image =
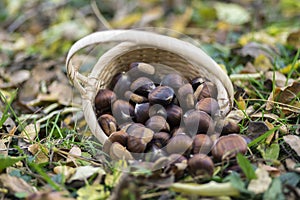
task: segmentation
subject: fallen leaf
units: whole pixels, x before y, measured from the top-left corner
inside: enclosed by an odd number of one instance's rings
[[[291,45],[297,48],[300,48],[300,30],[296,30],[298,31],[291,32],[288,36],[287,40],[287,44]]]
[[[266,144],[268,144],[268,146],[271,142],[275,134],[275,132],[273,132],[273,133],[269,135],[266,139]],[[274,127],[274,125],[267,120],[265,120],[265,123],[269,130],[273,129]]]
[[[250,56],[254,58],[256,58],[261,55],[263,55],[267,57],[267,58],[271,60],[277,55],[276,50],[272,47],[266,44],[255,42],[251,42],[247,44],[240,49],[239,52],[243,57]]]
[[[253,140],[254,139],[262,135],[268,131],[269,131],[269,129],[267,125],[266,126],[265,122],[259,121],[255,122],[257,121],[253,121],[249,122],[249,125],[247,131],[247,136],[251,139]]]
[[[34,188],[27,183],[27,182],[20,178],[13,176],[11,176],[7,174],[1,174],[0,177],[0,183],[1,187],[7,188],[8,189],[10,194],[12,194],[16,195],[16,193],[23,193],[26,195],[24,196],[31,194],[33,191],[34,193]]]
[[[24,141],[28,142],[29,143],[33,141],[36,137],[40,130],[40,126],[37,122],[36,124],[30,124],[26,126],[23,130],[20,135],[20,137],[24,139]]]
[[[63,174],[63,175],[67,181],[74,173],[75,173],[76,169],[72,167],[68,166],[58,166],[54,167],[53,171],[55,172],[53,173],[59,174]]]
[[[75,164],[76,157],[73,156],[81,156],[81,150],[78,146],[74,146],[70,149],[69,154],[66,161],[67,163],[70,162],[74,162]]]
[[[278,168],[263,164],[261,164],[260,167],[267,171],[269,174],[270,175],[273,177],[277,177],[280,176],[281,173],[279,169]]]
[[[68,181],[69,183],[76,180],[83,181],[85,180],[94,174],[97,173],[101,175],[102,175],[106,174],[104,170],[103,169],[99,167],[87,166],[81,166],[76,168],[76,171]]]
[[[252,179],[249,184],[248,186],[248,190],[254,192],[256,194],[265,193],[263,192],[267,191],[272,181],[272,180],[269,176],[268,172],[264,169],[260,167],[258,167],[255,171],[255,173],[257,177],[257,179]]]
[[[289,144],[290,147],[296,152],[299,157],[300,155],[300,140],[299,136],[293,135],[285,135],[287,136],[283,136],[284,141]]]
[[[241,25],[250,21],[250,15],[248,11],[244,8],[238,5],[239,4],[227,3],[216,3],[215,6],[216,11],[218,19],[226,22],[233,25]]]
[[[28,147],[29,152],[31,152],[35,157],[35,163],[40,164],[40,163],[44,163],[49,161],[49,156],[48,158],[49,151],[44,145],[37,143],[35,144],[33,144]]]
[[[54,191],[41,191],[32,194],[27,197],[28,200],[30,199],[31,200],[74,200],[76,199],[69,197],[65,197],[71,195],[66,191],[58,191],[60,192]]]
[[[300,66],[300,60],[296,61],[295,63],[291,63],[285,66],[285,67],[280,69],[279,71],[284,74],[288,74],[293,70],[297,70]]]
[[[30,72],[27,70],[19,70],[17,71],[16,71],[11,74],[7,74],[7,75],[9,78],[8,82],[6,81],[1,81],[0,86],[0,88],[6,88],[15,87],[24,82],[30,78]]]
[[[268,98],[268,101],[266,105],[266,110],[271,110],[274,106],[275,103],[273,102],[278,102],[281,104],[277,105],[283,110],[284,114],[289,114],[293,112],[298,113],[300,113],[300,105],[298,100],[300,92],[300,82],[295,81],[290,85],[284,88],[275,88],[274,92],[272,92]],[[284,105],[285,103],[286,105],[286,106]]]
[[[293,160],[289,158],[288,157],[285,161],[286,167],[291,171],[295,171],[299,173],[300,173],[300,168],[298,164],[298,163]]]
[[[1,138],[0,141],[0,154],[6,156],[8,155],[8,150],[3,140]]]
[[[90,200],[103,199],[107,199],[109,197],[110,193],[108,190],[105,190],[104,185],[97,184],[95,185],[86,185],[85,187],[81,187],[77,192],[78,198],[77,196],[77,200]]]
[[[264,73],[266,79],[265,84],[268,89],[272,90],[273,88],[273,80],[276,87],[284,87],[286,84],[287,79],[286,76],[281,73],[277,71],[268,71]],[[288,84],[293,82],[293,79],[289,79]]]
[[[259,71],[267,71],[274,68],[273,67],[273,66],[269,58],[263,54],[260,54],[255,58],[254,63],[255,68]]]
[[[172,26],[171,24],[171,29],[172,29],[179,32],[184,32],[186,27],[189,22],[191,18],[193,13],[193,9],[190,7],[188,7],[182,15],[178,16],[177,15],[175,21],[174,19]]]

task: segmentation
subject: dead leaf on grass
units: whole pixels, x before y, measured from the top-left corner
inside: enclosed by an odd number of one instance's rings
[[[46,191],[42,192],[37,192],[27,197],[28,200],[30,199],[31,200],[76,200],[73,198],[67,197],[65,197],[71,195],[66,191],[58,191],[60,192],[52,191]]]
[[[248,186],[248,190],[254,192],[256,194],[265,193],[263,192],[267,191],[272,181],[272,179],[270,178],[268,173],[264,168],[260,167],[255,170],[255,173],[257,177],[257,179],[252,179],[249,184]]]
[[[288,44],[293,46],[297,48],[300,48],[300,30],[296,30],[298,31],[293,32],[288,35],[287,42]]]
[[[19,70],[11,73],[7,73],[6,75],[8,79],[9,80],[1,80],[0,78],[0,88],[8,88],[15,87],[24,82],[30,78],[30,74],[32,74],[27,70]]]
[[[287,79],[286,76],[281,73],[277,71],[268,71],[264,74],[266,79],[265,84],[267,88],[272,89],[273,85],[273,80],[275,85],[277,87],[284,87],[286,84]],[[293,79],[289,79],[288,82],[288,84],[292,84],[294,82]]]
[[[283,136],[284,141],[289,144],[290,147],[296,152],[299,157],[300,155],[300,140],[299,136],[293,135],[285,135],[287,136]]]
[[[263,55],[269,59],[273,59],[276,54],[276,50],[272,47],[266,44],[255,42],[251,42],[247,44],[238,52],[243,56],[246,57],[246,56],[250,56],[254,58],[256,58],[261,55]]]
[[[19,177],[11,176],[7,174],[1,174],[0,177],[0,183],[1,187],[7,188],[8,189],[10,194],[20,193],[31,194],[33,191],[34,193],[34,188],[27,183],[27,182],[20,178]]]
[[[297,163],[293,160],[289,158],[288,157],[285,161],[286,166],[289,170],[298,172],[299,174],[300,172],[300,168],[298,164],[299,163]]]
[[[72,167],[68,166],[55,166],[53,170],[55,174],[63,174],[66,180],[67,180],[75,173],[76,169]]]
[[[249,125],[247,131],[247,135],[249,138],[253,140],[254,139],[260,136],[268,131],[269,131],[269,127],[267,126],[265,122],[259,121],[255,122],[257,121],[252,121],[248,123],[250,124]]]
[[[0,154],[6,156],[8,155],[8,151],[7,146],[6,146],[4,141],[1,139],[0,140]]]
[[[76,157],[78,156],[81,156],[81,152],[82,153],[80,148],[77,146],[75,146],[71,148],[69,152],[69,154],[66,161],[67,163],[72,162],[76,163],[74,162],[76,162]],[[73,156],[77,156],[75,157]]]
[[[36,137],[38,134],[40,130],[40,126],[37,122],[36,124],[30,124],[26,126],[22,132],[21,131],[20,137],[24,139],[24,141],[29,143],[33,141]]]
[[[273,69],[273,64],[271,62],[270,58],[269,58],[263,54],[260,54],[255,58],[254,63],[255,68],[259,71],[263,71],[263,72]]]
[[[76,171],[71,177],[68,181],[69,183],[76,180],[80,181],[84,181],[85,180],[94,174],[97,173],[101,175],[105,175],[106,174],[104,170],[103,169],[99,167],[87,166],[81,166],[76,168]]]
[[[296,81],[291,84],[291,85],[284,88],[276,88],[274,92],[269,95],[268,101],[266,105],[266,110],[271,110],[274,106],[275,103],[273,102],[279,102],[280,104],[278,105],[282,110],[284,114],[290,114],[294,112],[295,113],[300,113],[300,104],[298,98],[299,98],[300,90],[300,82],[296,82]],[[283,105],[286,104],[287,106]]]
[[[33,144],[28,147],[29,152],[31,152],[35,157],[35,163],[40,164],[40,163],[44,163],[49,161],[49,156],[48,158],[49,151],[44,145],[36,143],[37,144]]]

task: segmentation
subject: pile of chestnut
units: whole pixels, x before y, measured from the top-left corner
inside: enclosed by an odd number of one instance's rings
[[[192,176],[211,176],[214,171],[214,164],[213,160],[218,161],[228,158],[234,157],[238,152],[242,153],[246,153],[247,149],[247,144],[244,138],[238,134],[240,130],[238,125],[228,120],[222,120],[220,124],[220,109],[217,99],[218,91],[214,83],[202,77],[198,77],[188,80],[179,73],[172,71],[165,75],[161,75],[155,67],[146,63],[139,62],[130,64],[128,71],[119,73],[113,77],[109,88],[99,90],[95,98],[95,109],[99,124],[108,138],[103,145],[103,151],[109,155],[112,160],[124,159],[129,160],[136,160],[148,163],[154,169],[175,170],[177,174],[187,169]]]

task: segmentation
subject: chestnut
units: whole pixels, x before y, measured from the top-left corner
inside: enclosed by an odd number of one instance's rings
[[[193,154],[197,154],[201,153],[204,154],[208,154],[210,152],[213,145],[213,141],[212,140],[208,135],[204,134],[197,134],[193,139],[192,148],[192,152]]]
[[[182,108],[174,104],[170,104],[170,105],[166,107],[167,121],[172,128],[177,127],[179,127],[181,122],[182,115],[183,113]]]
[[[113,90],[119,99],[123,98],[125,91],[126,91],[130,90],[131,80],[129,76],[125,73],[120,73],[122,74],[118,74],[117,77],[114,78],[118,80],[113,80],[114,82],[116,81],[115,86],[114,84]]]
[[[188,111],[184,114],[183,119],[185,126],[187,130],[191,135],[195,135],[198,133],[206,133],[211,130],[213,126],[213,122],[211,117],[205,112],[204,111],[196,110],[193,109]]]
[[[102,148],[103,152],[107,153],[108,155],[109,153],[110,148],[112,144],[112,143],[117,142],[121,144],[122,146],[126,146],[127,142],[128,135],[125,131],[121,130],[120,131],[114,132],[112,133],[104,143]]]
[[[154,66],[151,65],[147,63],[139,62],[132,62],[129,67],[129,71],[127,72],[130,77],[132,77],[132,79],[137,79],[139,77],[147,77],[149,78],[154,76],[156,71],[154,67]]]
[[[213,175],[214,169],[214,164],[211,158],[205,154],[194,154],[188,161],[188,170],[190,174],[194,177],[201,178],[209,178]]]
[[[125,159],[123,160],[133,160],[133,158],[130,152],[123,146],[119,143],[118,142],[114,142],[114,144],[113,142],[110,148],[109,153],[111,159],[116,161],[121,159],[121,160]]]
[[[126,91],[124,94],[125,100],[130,101],[135,104],[137,104],[144,103],[148,101],[146,97],[136,94],[131,91]]]
[[[175,154],[171,154],[168,158],[168,164],[167,162],[165,168],[164,172],[167,174],[173,174],[175,175],[175,179],[177,180],[183,176],[186,168],[187,168],[188,164],[188,162],[186,158],[183,155],[174,153]]]
[[[136,122],[141,123],[145,124],[144,123],[149,119],[149,110],[150,104],[148,103],[143,103],[139,104],[136,104],[135,107],[134,111]]]
[[[194,108],[195,104],[195,98],[193,93],[194,93],[193,89],[191,84],[188,83],[183,85],[178,89],[177,96],[180,106],[183,110],[189,110]]]
[[[219,113],[220,108],[218,103],[216,99],[212,98],[208,97],[210,98],[204,98],[197,102],[197,103],[195,107],[198,111],[199,110],[203,111],[207,113],[211,116],[214,116]]]
[[[185,127],[177,127],[173,129],[171,133],[172,136],[174,136],[178,134],[186,134],[186,130]]]
[[[213,98],[217,99],[218,92],[216,87],[214,83],[208,81],[204,83],[198,86],[198,87],[194,93],[194,95],[197,101],[201,100],[201,99],[210,97]]]
[[[150,79],[146,77],[139,77],[135,81],[134,80],[130,86],[130,90],[135,93],[147,97],[150,91],[152,91],[155,87],[155,86],[154,82]]]
[[[157,104],[153,104],[155,105],[151,105],[149,108],[149,116],[151,117],[155,115],[157,115],[161,116],[165,118],[167,118],[167,112],[165,108],[166,107],[161,106],[163,105]]]
[[[156,132],[158,133],[154,133],[152,142],[150,142],[156,146],[156,147],[160,149],[166,146],[170,138],[170,137],[169,133],[165,132]]]
[[[215,159],[220,161],[221,160],[232,158],[234,157],[239,153],[245,154],[247,151],[247,144],[244,138],[239,135],[235,134],[229,134],[231,135],[222,136],[217,140],[212,149],[212,154]]]
[[[171,87],[167,86],[158,86],[149,93],[148,98],[149,102],[152,104],[159,104],[165,106],[171,103],[173,99],[174,95],[174,91]]]
[[[187,83],[187,80],[182,77],[182,76],[177,73],[172,73],[165,75],[162,80],[161,83],[162,86],[168,86],[173,88],[173,89],[177,91],[180,87],[186,83]]]
[[[144,152],[146,148],[148,143],[153,139],[154,132],[150,129],[145,127],[142,125],[131,125],[128,130],[127,128],[128,138],[127,143],[127,147],[130,152],[137,153],[142,153]]]
[[[177,134],[171,138],[166,146],[166,149],[167,153],[171,154],[175,153],[178,154],[182,154],[189,153],[191,149],[193,140],[188,135],[184,134]]]
[[[116,100],[116,94],[112,91],[108,89],[100,89],[97,93],[95,99],[95,104],[96,112],[101,115],[101,114],[108,113],[111,111],[111,107],[112,103]]]
[[[108,114],[104,114],[102,115],[98,118],[98,122],[104,132],[107,136],[110,136],[110,134],[116,131],[117,131],[117,124],[116,120],[112,115]]]
[[[124,100],[120,100],[120,99],[114,102],[112,106],[112,111],[113,115],[116,119],[119,125],[125,122],[131,122],[134,117],[134,107],[128,102]]]
[[[199,86],[205,82],[206,82],[206,79],[201,77],[195,77],[197,78],[193,78],[190,83],[191,83],[192,86],[194,91],[196,91],[196,90]]]
[[[148,129],[149,128],[155,132],[163,131],[168,132],[170,131],[170,127],[165,118],[159,115],[155,115],[151,117],[146,121],[145,125]]]

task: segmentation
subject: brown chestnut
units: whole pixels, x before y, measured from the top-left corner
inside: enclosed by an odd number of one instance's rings
[[[151,65],[147,63],[139,62],[133,62],[135,63],[131,63],[129,67],[129,71],[127,72],[130,77],[132,77],[132,79],[137,79],[139,77],[147,77],[149,78],[154,76],[156,71],[154,67],[154,66]]]
[[[123,98],[125,91],[131,90],[130,89],[131,81],[129,76],[124,73],[120,73],[122,74],[118,74],[117,77],[114,78],[117,79],[112,81],[116,82],[113,88],[113,90],[117,96],[119,98]]]
[[[152,104],[159,104],[165,106],[171,103],[173,99],[174,95],[174,91],[171,87],[167,86],[158,86],[149,93],[148,98],[149,102]]]
[[[130,101],[135,104],[137,104],[144,103],[148,101],[146,97],[142,96],[132,92],[133,91],[126,91],[124,95],[125,99],[125,100]]]
[[[211,116],[214,116],[219,113],[220,108],[218,103],[216,99],[212,98],[208,97],[210,98],[204,98],[197,102],[197,103],[195,107],[198,111],[199,110],[203,111],[207,113]]]
[[[144,96],[148,96],[149,92],[153,90],[155,87],[155,86],[154,82],[150,79],[146,77],[140,77],[135,80],[135,82],[134,80],[130,86],[130,90],[135,93]]]
[[[174,104],[170,104],[170,105],[166,107],[167,119],[167,121],[172,128],[177,127],[179,127],[181,122],[182,115],[183,113],[182,108]]]
[[[149,118],[149,110],[150,104],[148,103],[142,103],[140,104],[136,104],[135,106],[135,110],[134,110],[136,122],[144,124]]]
[[[202,178],[208,178],[212,176],[214,171],[214,164],[211,158],[205,154],[196,154],[188,160],[188,169],[190,173],[193,177]]]
[[[186,83],[189,82],[180,75],[176,73],[172,73],[165,75],[162,80],[160,85],[172,87],[175,91],[176,90]]]
[[[124,100],[117,100],[113,103],[112,107],[112,111],[113,115],[116,119],[119,125],[125,122],[131,122],[134,117],[134,107],[128,102]]]
[[[136,126],[137,125],[132,125],[136,127],[137,128],[132,129],[132,127],[129,127],[128,134],[127,147],[130,152],[137,153],[143,153],[145,150],[147,146],[147,145],[153,138],[154,133],[151,129],[144,127],[140,125]]]
[[[110,134],[116,131],[117,131],[117,124],[116,120],[112,115],[108,114],[104,114],[102,115],[98,118],[98,122],[104,132],[107,136],[110,136]]]
[[[151,143],[153,143],[156,147],[161,148],[162,148],[167,145],[168,141],[169,141],[170,137],[169,133],[165,132],[158,132],[154,134],[153,139]]]
[[[164,172],[167,174],[174,174],[175,176],[176,181],[184,175],[184,172],[188,165],[188,161],[187,160],[184,156],[180,154],[174,154],[176,153],[172,154],[168,157],[168,164],[167,162],[165,168]]]
[[[120,131],[114,132],[112,133],[104,143],[102,148],[105,153],[109,154],[110,146],[111,148],[112,143],[117,142],[121,144],[122,146],[126,146],[127,142],[127,139],[128,135],[125,131],[121,130]]]
[[[178,134],[186,134],[186,130],[185,127],[177,127],[173,129],[171,133],[172,136],[174,136]]]
[[[218,92],[216,87],[214,83],[208,81],[204,83],[198,86],[198,87],[194,93],[194,95],[197,101],[201,100],[201,99],[210,97],[213,98],[217,99]]]
[[[184,114],[183,119],[185,126],[190,135],[195,135],[198,133],[206,133],[212,129],[213,127],[213,122],[211,117],[205,112],[198,110],[189,110]]]
[[[239,135],[235,134],[229,134],[231,135],[222,136],[217,140],[212,149],[212,153],[213,157],[217,160],[222,160],[232,158],[234,157],[239,153],[245,154],[247,151],[247,144],[244,138]]]
[[[196,90],[202,83],[206,82],[206,79],[201,77],[197,77],[193,79],[192,78],[191,82],[190,82],[192,86],[194,91],[196,91]]]
[[[168,132],[170,131],[170,127],[165,118],[159,115],[155,115],[151,117],[146,121],[145,125],[148,129],[149,128],[155,132],[163,131]]]
[[[207,154],[210,152],[213,145],[213,142],[209,136],[205,134],[197,134],[193,139],[192,149],[192,153],[195,154],[200,154],[198,153]]]
[[[108,89],[100,89],[97,93],[96,97],[95,98],[95,104],[96,112],[99,114],[109,113],[111,111],[111,107],[112,103],[116,100],[116,94],[112,91]]]
[[[133,160],[133,158],[130,152],[123,146],[119,143],[118,142],[114,142],[114,144],[113,142],[110,148],[109,154],[111,159],[116,161],[119,160]]]
[[[188,110],[193,109],[195,105],[195,101],[194,92],[191,84],[188,83],[183,85],[178,89],[177,96],[180,106],[183,110]]]
[[[167,118],[167,112],[165,108],[166,107],[161,106],[163,105],[157,104],[153,104],[155,105],[151,105],[149,109],[149,116],[151,117],[157,115],[161,116],[165,118]]]
[[[169,140],[169,142],[166,146],[166,151],[170,154],[176,153],[177,154],[182,154],[189,153],[191,149],[193,140],[187,135],[185,134],[178,134],[174,136]]]

